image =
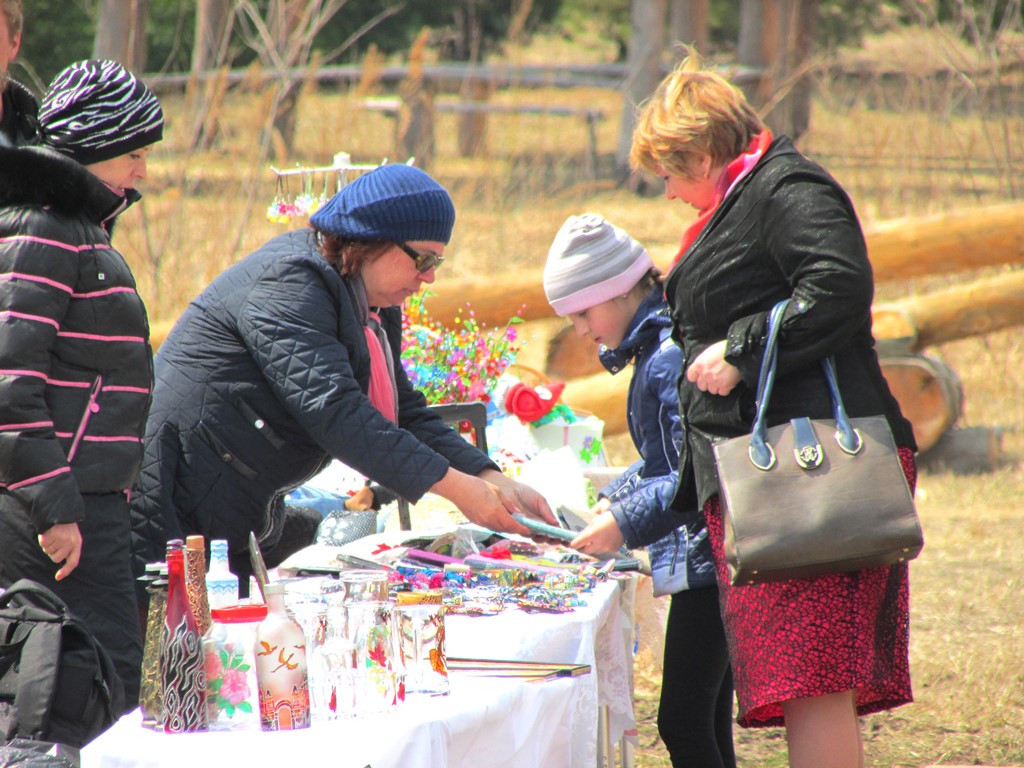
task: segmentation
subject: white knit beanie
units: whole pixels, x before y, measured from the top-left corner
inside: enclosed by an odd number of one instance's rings
[[[556,235],[550,248],[543,276],[544,287],[548,302],[559,317],[579,312],[629,292],[653,267],[653,262],[647,251],[626,232],[607,221],[599,214],[586,213],[569,217]]]

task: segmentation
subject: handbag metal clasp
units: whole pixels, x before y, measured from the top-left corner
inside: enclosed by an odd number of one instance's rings
[[[810,419],[802,417],[791,420],[794,444],[793,451],[798,465],[804,469],[815,469],[821,466],[824,457],[824,453],[815,433]]]

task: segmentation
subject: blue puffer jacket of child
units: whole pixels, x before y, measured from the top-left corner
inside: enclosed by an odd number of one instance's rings
[[[618,478],[599,492],[611,500],[611,510],[629,548],[647,546],[652,569],[654,594],[658,596],[715,584],[714,562],[704,521],[699,509],[681,513],[670,508],[678,481],[678,450],[682,437],[677,384],[683,365],[683,352],[670,338],[671,320],[660,288],[655,288],[637,311],[620,346],[613,350],[602,348],[599,355],[602,363],[611,374],[618,374],[633,363],[634,371],[628,392],[627,417],[631,436],[641,458]]]

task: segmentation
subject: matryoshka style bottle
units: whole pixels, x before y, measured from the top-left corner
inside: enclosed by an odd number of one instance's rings
[[[264,587],[268,615],[256,628],[255,657],[262,729],[270,731],[300,729],[310,726],[310,703],[304,631],[288,613],[285,604],[285,585],[271,583]]]

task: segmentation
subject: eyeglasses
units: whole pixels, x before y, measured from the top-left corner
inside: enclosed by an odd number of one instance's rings
[[[418,252],[412,248],[405,242],[396,241],[395,244],[409,256],[414,260],[417,272],[424,273],[442,265],[444,261],[444,256],[432,252],[422,253]]]

